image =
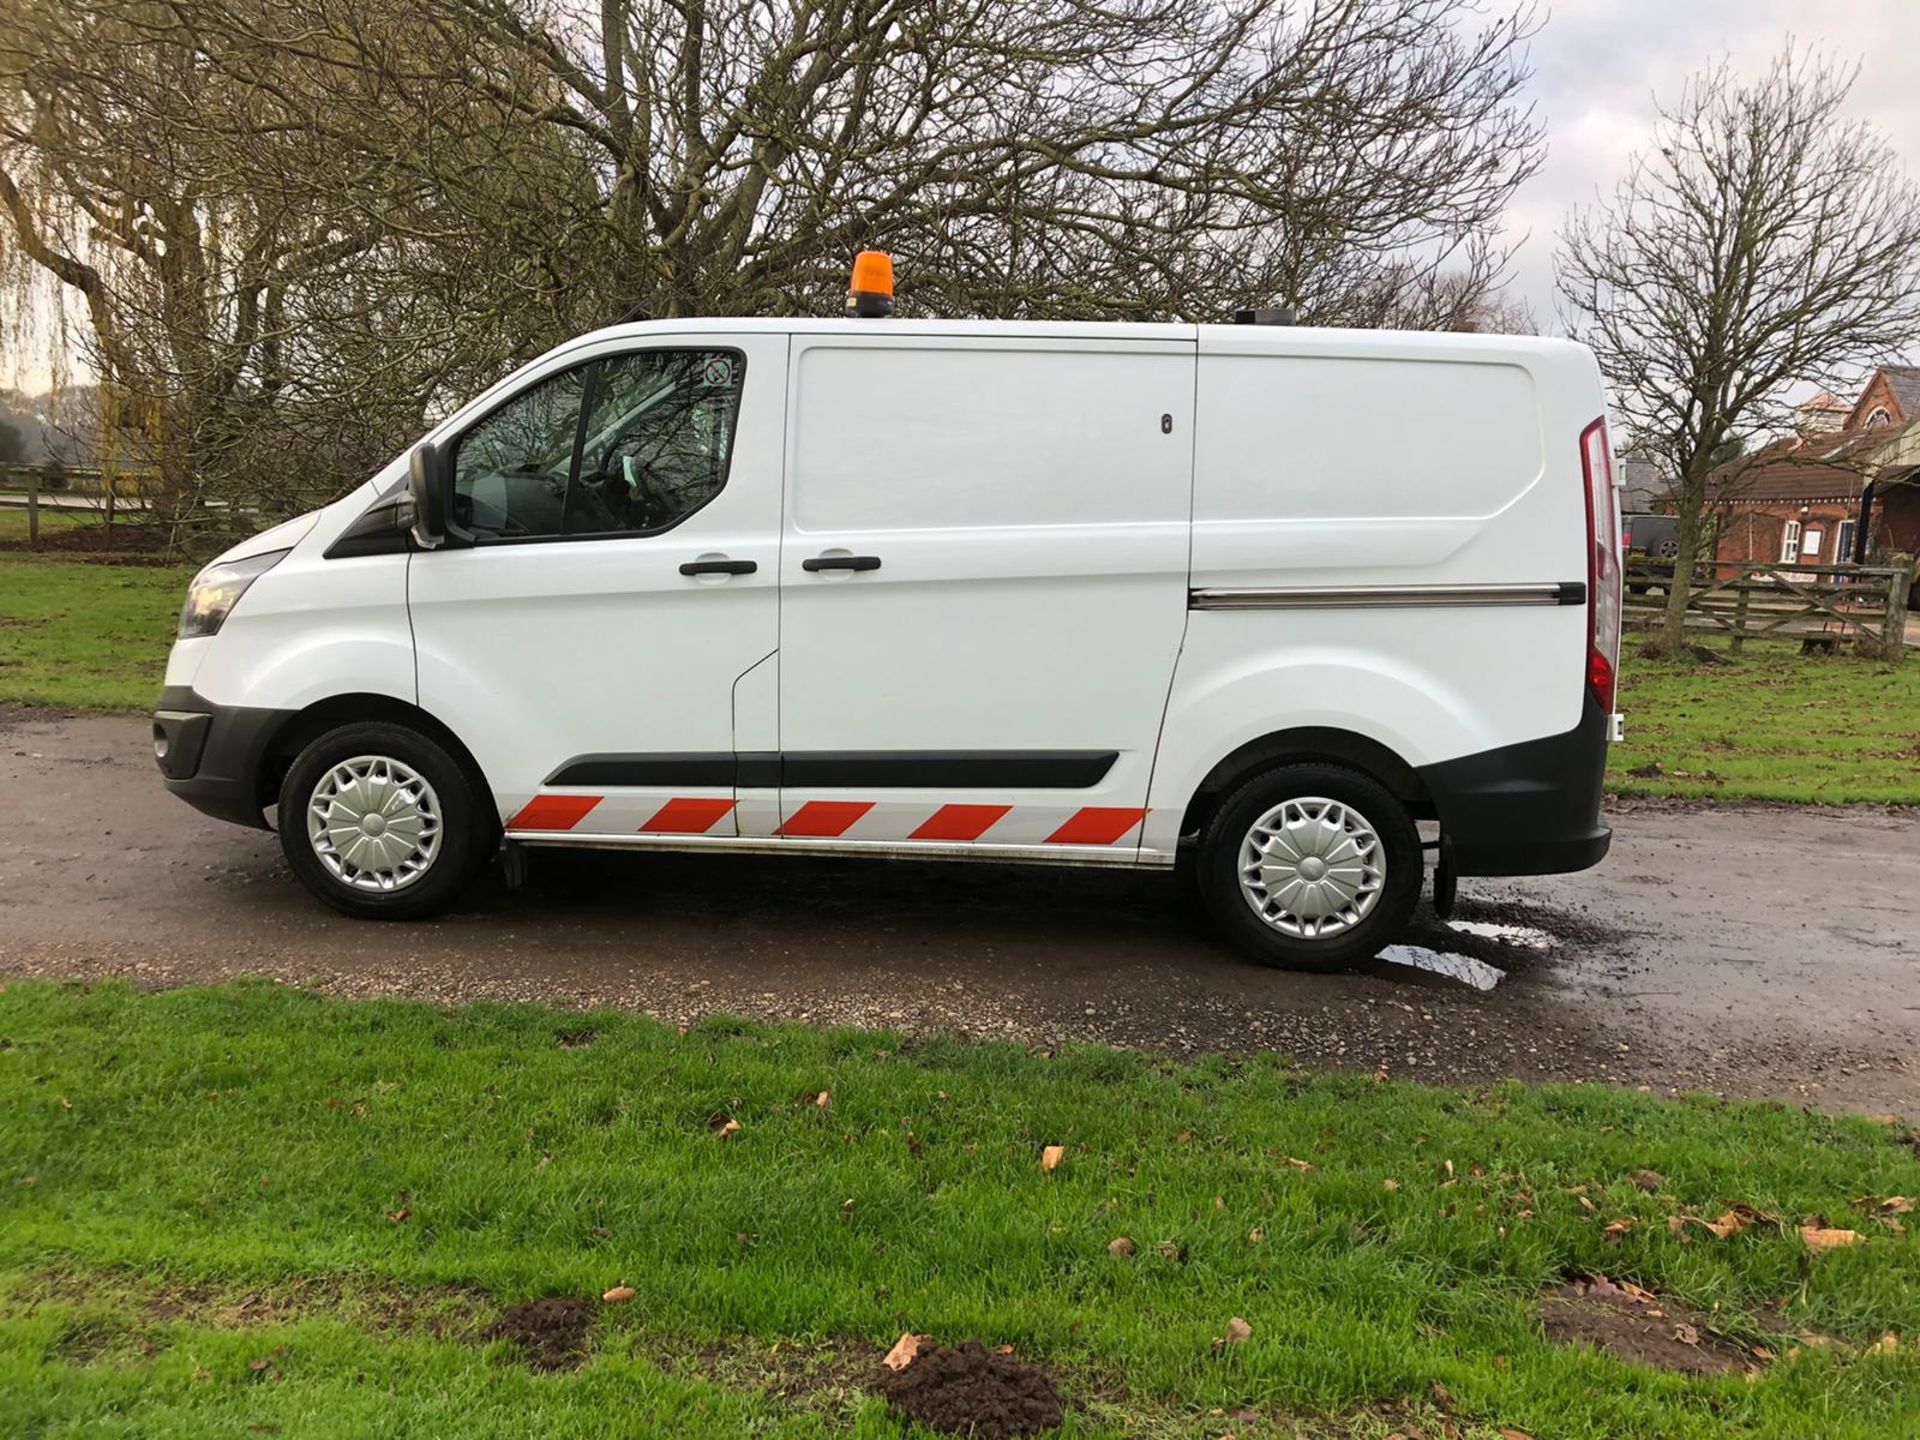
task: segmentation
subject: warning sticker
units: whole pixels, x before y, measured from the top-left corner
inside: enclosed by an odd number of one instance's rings
[[[712,356],[705,361],[701,373],[702,383],[708,387],[723,388],[730,387],[734,382],[734,363],[731,356]]]

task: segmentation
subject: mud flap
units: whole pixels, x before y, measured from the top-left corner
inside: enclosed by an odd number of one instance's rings
[[[1433,874],[1433,888],[1432,903],[1435,916],[1442,921],[1450,918],[1453,912],[1457,895],[1458,876],[1451,839],[1443,833],[1436,845],[1437,854]]]
[[[517,890],[524,884],[527,870],[526,852],[523,846],[513,840],[503,837],[500,844],[498,859],[505,888],[509,891]]]

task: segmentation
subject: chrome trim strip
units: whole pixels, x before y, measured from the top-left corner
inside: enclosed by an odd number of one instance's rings
[[[1093,866],[1167,868],[1175,864],[1173,855],[1157,851],[1142,852],[1131,846],[1088,846],[1041,844],[969,844],[864,840],[808,840],[760,837],[641,834],[591,834],[571,832],[507,830],[506,837],[523,845],[599,849],[646,849],[691,852],[712,851],[823,856],[865,855],[878,858],[1015,862]]]
[[[1554,583],[1429,586],[1382,586],[1194,589],[1190,593],[1190,608],[1198,610],[1509,606],[1557,606],[1585,603],[1585,586]]]

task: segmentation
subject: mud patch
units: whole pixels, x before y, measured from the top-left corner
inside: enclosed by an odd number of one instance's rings
[[[552,1371],[575,1369],[585,1362],[588,1352],[587,1336],[599,1307],[594,1301],[576,1296],[551,1296],[539,1300],[523,1302],[507,1307],[488,1331],[488,1338],[510,1341],[533,1369]]]
[[[1046,1373],[1013,1357],[989,1350],[977,1340],[955,1346],[925,1345],[901,1372],[883,1371],[874,1386],[902,1416],[942,1433],[971,1436],[976,1440],[1007,1440],[1040,1434],[1061,1424],[1065,1416],[1059,1393]]]
[[[1613,1283],[1601,1275],[1577,1279],[1541,1295],[1538,1312],[1548,1340],[1596,1349],[1624,1361],[1686,1375],[1714,1375],[1758,1371],[1764,1356],[1711,1328],[1714,1317],[1706,1312],[1659,1298],[1636,1286]]]

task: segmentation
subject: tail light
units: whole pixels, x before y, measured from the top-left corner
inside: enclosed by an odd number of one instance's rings
[[[1591,423],[1579,437],[1585,488],[1589,560],[1588,579],[1588,689],[1604,714],[1614,711],[1616,672],[1621,633],[1622,579],[1610,446],[1604,417]]]

